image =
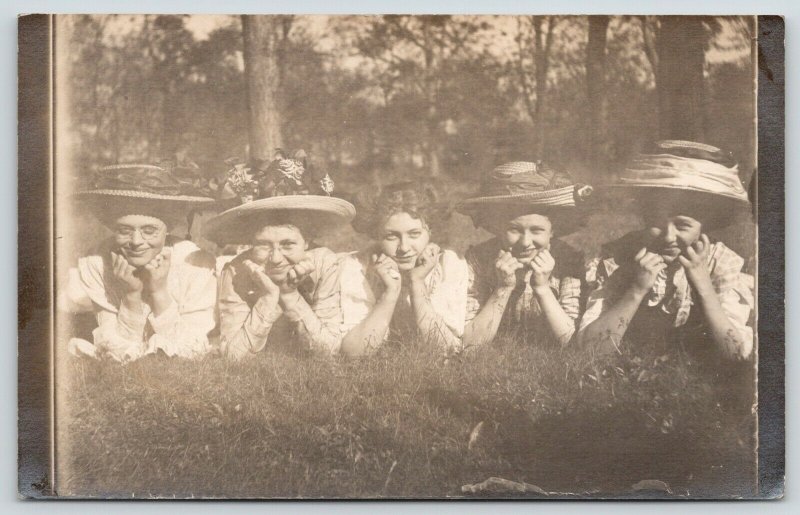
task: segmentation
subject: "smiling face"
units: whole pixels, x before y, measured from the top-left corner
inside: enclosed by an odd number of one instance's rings
[[[674,262],[685,249],[699,240],[702,232],[702,225],[700,221],[687,215],[682,215],[656,207],[645,216],[645,222],[650,240],[648,244],[648,250],[661,256],[667,264]]]
[[[139,268],[147,264],[159,254],[164,247],[167,235],[167,228],[165,223],[158,218],[142,215],[127,215],[117,219],[115,223],[115,243],[119,253],[123,255],[130,265]]]
[[[522,263],[529,263],[537,254],[540,250],[549,248],[553,233],[552,223],[548,217],[540,214],[526,214],[512,218],[502,225],[498,225],[493,232],[500,238],[504,249],[509,249],[513,256]]]
[[[278,225],[274,226],[266,226],[257,231],[253,236],[251,254],[251,261],[264,266],[266,274],[274,281],[283,282],[292,266],[304,258],[308,248],[308,244],[299,229],[292,225]]]
[[[416,218],[405,212],[400,212],[389,217],[383,225],[380,242],[381,251],[395,261],[401,271],[408,271],[415,267],[417,260],[430,241],[430,233],[422,218]]]

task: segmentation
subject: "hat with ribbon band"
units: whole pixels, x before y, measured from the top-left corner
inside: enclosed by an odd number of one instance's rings
[[[592,194],[593,187],[583,184],[576,184],[569,173],[554,168],[540,161],[534,162],[517,161],[500,165],[493,169],[484,179],[479,195],[460,202],[457,207],[460,212],[471,215],[476,224],[480,225],[480,221],[487,216],[496,215],[505,210],[511,210],[517,213],[528,212],[545,215],[558,222],[561,227],[559,232],[563,235],[575,231],[580,227],[583,217],[577,208]]]
[[[112,227],[119,218],[126,215],[137,214],[150,216],[160,219],[168,225],[175,225],[188,217],[191,224],[191,216],[196,210],[213,206],[215,201],[210,195],[211,191],[206,180],[198,169],[192,169],[144,164],[120,164],[99,168],[92,178],[90,188],[75,193],[74,197],[89,208],[105,225]]]
[[[727,214],[728,221],[733,221],[734,215],[750,208],[748,194],[739,176],[739,168],[732,154],[710,145],[696,142],[677,140],[663,140],[655,143],[651,151],[635,156],[620,174],[617,182],[598,187],[599,192],[606,194],[616,192],[647,199],[655,198],[665,202],[679,201],[684,205],[694,207],[693,211],[706,211]]]

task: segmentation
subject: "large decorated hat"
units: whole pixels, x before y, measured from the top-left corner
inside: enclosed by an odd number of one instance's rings
[[[527,211],[543,214],[559,222],[561,235],[572,232],[581,226],[582,214],[577,209],[593,192],[592,186],[575,183],[570,174],[565,171],[556,169],[541,161],[534,162],[518,161],[506,163],[496,167],[484,178],[479,195],[460,202],[457,207],[460,212],[470,215],[478,225],[487,216],[496,216],[508,211],[520,213]]]
[[[161,165],[139,164],[120,164],[99,168],[92,178],[90,187],[74,193],[75,199],[88,208],[107,226],[112,226],[119,217],[131,214],[139,214],[156,217],[170,225],[179,223],[196,210],[213,206],[214,202],[208,182],[197,167],[178,166],[167,163]]]
[[[599,191],[604,195],[611,193],[621,194],[641,199],[648,203],[652,199],[667,201],[679,201],[684,205],[693,206],[695,211],[727,214],[727,219],[733,220],[734,216],[748,210],[750,205],[747,190],[740,179],[738,165],[732,154],[710,145],[696,142],[677,140],[663,140],[655,143],[650,151],[637,155],[626,166],[615,183],[599,187]]]
[[[301,150],[290,154],[279,149],[271,162],[255,161],[247,163],[230,162],[231,167],[221,182],[221,199],[225,202],[238,204],[214,217],[207,222],[204,232],[205,237],[221,246],[232,244],[238,245],[249,244],[256,230],[264,226],[278,224],[292,224],[321,231],[349,223],[355,217],[355,207],[345,200],[331,196],[335,184],[328,174],[318,174],[311,167],[306,154]]]

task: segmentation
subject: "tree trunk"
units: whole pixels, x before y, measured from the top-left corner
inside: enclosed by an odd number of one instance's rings
[[[282,121],[278,98],[280,79],[280,67],[278,61],[279,48],[283,32],[283,20],[277,16],[264,16],[242,15],[242,23],[245,77],[247,100],[249,108],[248,122],[250,151],[250,159],[272,159],[276,148],[282,147],[283,143],[281,131]]]
[[[608,108],[606,90],[606,54],[607,30],[609,23],[609,16],[588,16],[589,25],[586,61],[586,74],[589,111],[590,157],[592,161],[605,164],[608,159],[609,146],[607,136],[607,112]]]
[[[546,132],[544,116],[544,108],[547,89],[547,79],[549,63],[549,56],[553,38],[553,31],[555,20],[554,16],[533,16],[532,20],[534,31],[535,93],[535,103],[533,120],[535,139],[535,148],[537,160],[544,158]]]
[[[659,107],[659,136],[665,139],[683,139],[702,141],[704,137],[704,119],[703,115],[704,87],[703,79],[705,35],[700,16],[662,16],[660,20],[660,27],[657,43],[658,63],[656,77]]]
[[[425,96],[427,105],[426,120],[426,137],[423,146],[429,177],[440,177],[441,167],[439,153],[439,124],[437,104],[437,88],[435,70],[436,65],[432,39],[430,33],[431,27],[426,19],[423,23],[423,31],[425,70]]]

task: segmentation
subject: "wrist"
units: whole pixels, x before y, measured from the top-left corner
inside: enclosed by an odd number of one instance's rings
[[[384,291],[382,297],[387,299],[396,300],[399,298],[401,292],[401,288],[398,284],[397,286],[387,286]]]
[[[293,305],[299,300],[300,296],[299,292],[295,289],[293,290],[285,291],[281,291],[279,298],[280,303],[282,304],[284,308],[288,305]]]
[[[712,297],[716,297],[716,292],[713,286],[713,284],[710,279],[703,281],[697,281],[697,283],[693,285],[694,289],[698,296],[701,301],[704,301]]]
[[[534,294],[538,297],[542,297],[548,294],[552,294],[552,291],[549,285],[533,285],[533,290]]]
[[[134,291],[130,291],[125,294],[123,300],[130,305],[136,304],[140,304],[142,301],[142,290],[136,290]]]
[[[502,293],[509,293],[513,291],[515,289],[516,285],[511,285],[505,283],[499,284],[495,290],[495,291]]]
[[[643,288],[639,285],[635,284],[628,289],[629,294],[636,300],[639,302],[643,300],[650,290],[650,288]]]

